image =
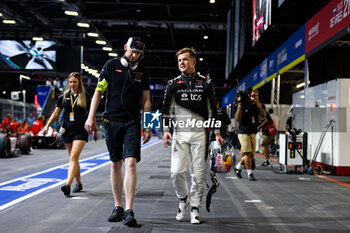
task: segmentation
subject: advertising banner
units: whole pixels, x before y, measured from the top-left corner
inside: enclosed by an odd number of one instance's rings
[[[50,86],[37,86],[37,100],[40,106],[43,107],[44,104],[48,95],[49,95],[51,88]]]
[[[266,82],[267,82],[271,81],[275,76],[276,78],[277,70],[277,50],[275,50],[267,59],[267,77]]]
[[[305,59],[305,25],[303,25],[300,29],[295,32],[290,38],[277,49],[277,67],[279,71],[280,75],[286,71]]]
[[[259,68],[258,73],[258,78],[257,83],[253,83],[255,84],[251,86],[254,86],[260,84],[260,85],[265,83],[265,81],[267,77],[267,57],[260,65],[258,68]]]
[[[253,86],[257,84],[258,82],[259,84],[259,71],[260,65],[257,67],[247,76],[250,81],[249,84],[250,82],[251,86]]]
[[[249,86],[248,86],[247,82],[248,78],[247,78],[249,75],[245,77],[240,81],[239,86],[239,91],[246,91]]]
[[[333,0],[328,4],[306,23],[306,37],[305,50],[307,54],[320,45],[331,38],[339,32],[349,26],[350,18],[350,0]]]
[[[150,82],[150,91],[151,93],[158,92],[164,92],[166,88],[166,83],[160,83]]]
[[[234,100],[236,92],[236,88],[232,88],[222,99],[221,104],[222,102],[221,107],[223,108],[230,104],[234,102]]]

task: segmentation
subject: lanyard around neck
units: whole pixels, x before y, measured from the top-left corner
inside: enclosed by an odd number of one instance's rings
[[[73,103],[73,96],[71,93],[71,100],[72,112],[74,112],[74,107],[78,99],[78,94],[75,100],[74,101]]]

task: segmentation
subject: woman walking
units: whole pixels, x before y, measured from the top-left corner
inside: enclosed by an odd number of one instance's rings
[[[55,109],[48,121],[44,129],[44,134],[46,134],[50,125],[54,122],[56,118],[60,116],[62,110],[64,109],[62,127],[64,132],[62,136],[70,158],[66,185],[61,186],[61,189],[65,196],[70,197],[71,186],[74,178],[76,179],[76,184],[72,192],[79,192],[83,189],[82,185],[80,173],[79,157],[83,148],[88,140],[88,134],[84,127],[85,122],[87,118],[90,107],[91,98],[85,91],[81,75],[77,72],[73,72],[67,77],[68,84],[62,94],[60,95]],[[97,139],[96,131],[95,129],[94,139]]]

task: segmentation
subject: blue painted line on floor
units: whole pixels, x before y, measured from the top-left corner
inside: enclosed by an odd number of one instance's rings
[[[12,180],[6,182],[0,183],[0,211],[5,209],[38,194],[43,192],[47,190],[65,183],[67,177],[68,163],[63,165],[62,165],[39,172],[22,177]],[[93,171],[103,166],[107,165],[110,161],[108,153],[103,153],[98,155],[97,155],[80,161],[80,167],[81,175],[84,175]],[[161,141],[158,139],[154,139],[147,143],[140,146],[142,150],[147,148]]]

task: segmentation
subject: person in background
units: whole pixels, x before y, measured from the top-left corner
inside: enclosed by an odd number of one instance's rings
[[[276,126],[275,128],[274,122],[268,112],[266,112],[266,116],[262,119],[262,123],[258,126],[257,130],[260,131],[261,128],[262,134],[262,141],[260,142],[260,146],[265,157],[265,161],[260,165],[263,166],[267,166],[271,165],[269,154],[269,145],[273,143],[274,142],[277,131]],[[266,108],[264,104],[262,104],[263,109],[265,110]]]
[[[68,81],[65,79],[62,84],[63,89],[64,88],[68,85]]]
[[[45,135],[51,125],[60,115],[64,108],[63,121],[63,127],[65,131],[62,136],[69,155],[69,165],[66,184],[61,187],[61,190],[66,197],[70,197],[71,186],[75,177],[76,181],[76,184],[72,192],[80,192],[83,188],[81,181],[79,159],[80,155],[88,139],[88,133],[84,128],[84,124],[87,118],[89,110],[91,98],[87,92],[86,94],[81,75],[77,72],[73,72],[68,77],[68,85],[61,95],[59,96],[56,107],[46,124],[44,130]],[[96,132],[94,136],[96,140]]]
[[[8,132],[9,132],[11,137],[17,137],[18,128],[21,126],[22,122],[22,121],[17,122],[15,119],[10,125],[9,129],[8,127]]]
[[[31,129],[31,136],[37,136],[38,134],[44,127],[43,122],[44,124],[45,118],[43,115],[41,115],[37,118],[38,119],[34,121],[32,126]]]
[[[52,84],[55,91],[55,96],[56,98],[59,94],[60,88],[61,83],[60,85],[60,81],[58,77],[56,77],[55,80],[53,80]]]
[[[11,114],[7,114],[7,117],[2,121],[1,126],[0,128],[4,131],[9,130],[7,129],[11,126],[12,120],[12,116]]]
[[[60,85],[60,81],[58,77],[56,77],[54,81],[53,79],[53,82],[52,82],[55,89],[58,90],[59,90],[61,83]]]
[[[52,128],[56,131],[58,131],[60,127],[60,123],[58,117],[51,125]]]
[[[216,106],[217,114],[216,119],[220,121],[221,121],[220,135],[221,135],[225,140],[228,135],[227,134],[227,129],[226,129],[229,124],[230,126],[231,121],[225,110],[220,107],[221,105],[219,98],[216,98]],[[210,139],[211,141],[215,141],[215,135],[214,130],[211,130],[211,134]]]
[[[33,113],[30,113],[28,117],[27,116],[27,121],[30,128],[31,128],[35,120],[34,115],[33,117]]]
[[[274,123],[276,127],[276,129],[278,125],[277,125],[279,122],[279,118],[274,112],[273,108],[269,108],[268,111],[267,111]]]
[[[15,120],[16,122],[23,121],[22,116],[21,118],[21,114],[17,114]]]
[[[52,81],[51,77],[50,79],[49,77],[46,81],[46,86],[52,87],[50,88],[53,89],[54,89]]]
[[[21,134],[28,133],[30,132],[30,128],[28,122],[26,121],[25,120],[22,124],[22,121],[18,129],[18,133]]]
[[[242,178],[241,173],[243,162],[247,170],[249,180],[254,181],[256,180],[252,171],[252,159],[254,158],[254,154],[256,145],[257,124],[259,120],[259,116],[265,117],[266,113],[262,107],[259,101],[259,94],[258,90],[252,90],[249,97],[240,96],[237,100],[238,100],[238,106],[235,115],[236,120],[239,122],[238,131],[238,136],[241,146],[242,159],[237,164],[234,170],[238,178]],[[249,98],[246,101],[245,98]]]

